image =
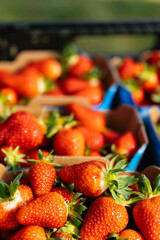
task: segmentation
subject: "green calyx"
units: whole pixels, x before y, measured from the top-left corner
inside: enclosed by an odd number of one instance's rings
[[[28,161],[32,162],[33,164],[37,162],[38,163],[39,162],[43,162],[53,165],[55,167],[62,167],[60,164],[54,163],[54,156],[52,155],[53,151],[52,149],[46,157],[44,157],[42,152],[39,148],[38,152],[38,155],[39,159],[38,160],[36,159],[29,159]]]
[[[5,151],[7,150],[2,149],[2,152],[7,156],[4,159],[4,160],[7,164],[7,168],[10,169],[10,168],[13,169],[13,172],[16,173],[16,170],[19,166],[20,168],[20,163],[26,163],[26,162],[25,158],[24,160],[25,154],[20,154],[18,153],[19,149],[19,146],[18,146],[14,149],[13,150],[12,145],[9,149],[9,151]]]
[[[122,81],[122,85],[123,85],[132,93],[133,93],[138,90],[141,86],[140,82],[136,79],[132,78],[133,79],[130,79],[126,81]]]
[[[115,200],[121,204],[125,206],[131,204],[135,202],[133,201],[137,201],[137,198],[131,199],[130,198],[130,197],[133,192],[130,186],[136,183],[138,179],[128,173],[126,173],[126,171],[124,168],[128,165],[127,158],[121,158],[121,156],[119,155],[115,155],[110,161],[106,161],[106,168],[105,181],[107,186],[106,195],[108,195],[108,191]],[[112,154],[108,154],[110,155],[107,155],[107,160],[111,158],[112,156]]]
[[[150,180],[143,174],[139,177],[138,183],[137,181],[140,190],[141,191],[137,193],[141,199],[150,198],[150,199],[157,196],[160,196],[160,173],[157,177],[153,185],[153,188],[152,188]]]
[[[96,67],[95,67],[92,69],[83,76],[81,77],[84,79],[91,81],[94,79],[100,79],[104,76],[103,75],[101,71],[101,70]]]
[[[11,181],[9,185],[3,181],[1,179],[0,182],[0,202],[6,201],[10,201],[14,200],[14,197],[17,190],[20,184],[20,182],[19,181],[23,174],[23,172],[21,172],[14,180],[12,183]]]
[[[87,208],[84,204],[84,202],[87,200],[84,198],[79,196],[83,195],[82,194],[77,192],[76,193],[75,192],[71,201],[68,205],[68,216],[70,221],[71,219],[71,221],[76,227],[80,227],[83,221],[82,215],[83,213]]]
[[[122,238],[118,236],[120,235],[115,233],[111,233],[107,235],[107,239],[111,239],[120,240],[129,240],[126,238]]]
[[[53,137],[55,134],[63,128],[70,128],[75,126],[78,125],[78,122],[74,120],[74,115],[72,114],[65,116],[61,116],[59,111],[52,111],[54,112],[50,112],[48,117],[47,118],[43,120],[45,124],[47,127],[46,137],[49,138]]]

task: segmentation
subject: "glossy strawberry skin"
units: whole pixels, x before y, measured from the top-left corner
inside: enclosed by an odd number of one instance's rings
[[[72,77],[68,77],[64,79],[59,81],[58,84],[61,90],[66,94],[74,94],[89,87],[90,87],[90,85],[88,81],[83,79]]]
[[[121,134],[113,130],[109,129],[105,129],[103,132],[104,137],[105,139],[105,143],[107,143],[112,144],[114,140],[115,140],[119,137],[120,137]]]
[[[95,157],[101,157],[101,154],[97,151],[90,151],[88,155],[86,156]]]
[[[92,105],[96,105],[101,103],[103,99],[103,90],[101,86],[91,86],[87,88],[77,92],[77,93],[73,95],[77,97],[83,98],[89,103]]]
[[[132,132],[128,131],[123,134],[117,139],[112,143],[115,145],[116,149],[116,151],[122,154],[127,154],[128,159],[129,158],[132,157],[138,148],[138,146],[137,141],[135,136]]]
[[[39,160],[38,151],[40,150],[33,150],[35,151],[31,151],[28,155],[27,158],[30,159],[34,159]],[[47,156],[49,153],[49,151],[43,150],[41,150],[43,157],[43,158],[47,157]]]
[[[8,87],[4,87],[0,89],[0,93],[4,96],[5,96],[8,102],[8,106],[9,104],[10,106],[16,104],[18,101],[18,96],[17,92],[13,89]]]
[[[85,141],[83,136],[81,132],[75,129],[63,129],[65,130],[61,130],[55,137],[53,141],[53,147],[57,155],[72,156],[84,156],[85,148]]]
[[[37,225],[42,227],[53,228],[58,228],[62,227],[67,220],[67,206],[63,197],[61,194],[55,192],[51,192],[47,194],[45,194],[34,200],[27,205],[20,209],[17,214],[17,220],[20,224],[25,225]]]
[[[95,240],[99,239],[100,240],[104,240],[106,239],[108,234],[114,232],[114,233],[118,233],[123,230],[127,226],[128,222],[128,214],[126,209],[123,205],[116,203],[116,201],[109,197],[101,197],[94,200],[94,201],[91,205],[88,211],[82,226],[80,233],[81,240],[89,240],[87,239]]]
[[[160,212],[160,198],[159,196],[149,199],[147,198],[142,200],[137,203],[136,204],[133,210],[133,213],[134,221],[137,226],[145,238],[147,240],[156,240],[160,238],[160,224],[159,220]]]
[[[13,235],[13,236],[10,237],[9,240],[46,240],[46,234],[44,228],[39,226],[28,226],[24,227]]]
[[[53,187],[52,192],[56,192],[60,194],[64,197],[65,201],[67,204],[70,203],[73,197],[74,196],[70,193],[72,192],[68,192],[70,191],[65,188],[59,187],[55,187],[57,188],[54,188]]]
[[[81,125],[82,126],[77,126],[75,129],[79,130],[83,135],[85,139],[85,145],[90,147],[93,150],[97,151],[101,149],[104,145],[104,143],[105,143],[103,134],[97,131],[93,130],[90,129],[86,127]]]
[[[30,187],[24,185],[20,185],[17,191],[15,196],[15,200],[7,202],[0,202],[0,230],[13,230],[17,229],[20,225],[19,224],[16,220],[16,214],[19,209],[34,199],[34,196],[32,191]],[[18,204],[15,204],[16,203]]]
[[[107,186],[104,184],[102,188],[102,180],[103,172],[105,172],[105,164],[101,162],[93,160],[92,161],[82,162],[84,163],[77,164],[61,169],[58,174],[62,181],[68,183],[68,179],[69,177],[69,183],[74,183],[75,189],[79,192],[86,196],[91,197],[96,197],[100,195],[106,190]],[[65,173],[68,172],[66,176]],[[73,182],[70,181],[71,178]]]
[[[107,123],[106,120],[106,119],[103,113],[93,110],[89,108],[78,103],[72,103],[67,106],[67,108],[69,113],[73,113],[76,120],[80,122],[83,125],[93,130],[100,131],[104,131],[105,128]],[[94,122],[93,120],[94,118]]]
[[[124,238],[130,240],[144,240],[144,237],[138,232],[134,230],[130,229],[127,229],[123,230],[120,234],[120,238]]]
[[[17,73],[10,75],[2,80],[2,83],[6,86],[12,88],[17,92],[19,96],[30,98],[36,97],[38,95],[45,90],[43,86],[43,89],[39,87],[39,85],[42,79],[42,77],[39,72],[35,68],[29,67],[27,69],[27,67]]]
[[[31,113],[23,111],[18,111],[14,113],[5,121],[5,122],[0,125],[0,145],[4,145],[11,146],[15,147],[20,146],[20,148],[25,150],[29,150],[36,147],[40,145],[43,140],[44,134],[38,122],[38,121]]]
[[[35,196],[38,197],[42,195],[50,192],[54,183],[56,175],[56,171],[54,167],[51,164],[43,162],[37,162],[29,168],[29,174],[28,172],[29,178],[29,180],[34,191]]]
[[[62,238],[66,240],[72,240],[73,239],[71,235],[69,233],[63,232],[58,232],[53,235],[53,236],[58,238]]]
[[[79,55],[79,58],[77,63],[69,67],[68,71],[69,75],[76,77],[82,77],[94,67],[94,65],[92,61],[89,57],[83,55]]]

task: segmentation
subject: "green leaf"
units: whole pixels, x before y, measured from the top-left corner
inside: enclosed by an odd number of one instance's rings
[[[71,216],[71,223],[77,227],[79,228],[82,224],[82,222],[78,219],[74,217],[72,218]]]
[[[155,195],[159,193],[160,195],[160,173],[156,178],[156,179],[153,186],[153,194]]]
[[[115,233],[111,233],[107,235],[107,239],[110,238],[117,238],[119,236]]]
[[[8,198],[8,189],[9,187],[4,181],[0,180],[0,201],[2,201]]]
[[[114,168],[115,169],[123,169],[128,165],[128,161],[126,157],[125,159],[123,159],[117,162]]]
[[[138,184],[138,185],[141,191],[144,195],[149,197],[153,192],[152,191],[151,183],[150,182],[148,178],[143,174],[139,177]]]
[[[43,159],[43,155],[41,150],[39,148],[38,152],[38,156],[41,161]]]
[[[87,209],[87,207],[81,204],[79,204],[77,208],[78,209],[76,209],[79,214],[83,214],[81,213]]]

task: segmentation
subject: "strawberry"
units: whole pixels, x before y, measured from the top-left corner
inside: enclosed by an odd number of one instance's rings
[[[79,231],[78,227],[77,227],[69,222],[68,220],[65,225],[57,231],[54,233],[53,233],[52,237],[55,237],[52,239],[57,238],[62,238],[68,240],[78,239],[79,238],[78,233],[79,235]]]
[[[74,114],[74,118],[78,121],[83,125],[93,130],[100,131],[104,131],[104,130],[106,126],[106,119],[103,113],[91,109],[78,103],[70,103],[67,108],[69,112]],[[94,121],[91,121],[91,119],[94,119]]]
[[[8,87],[4,87],[0,89],[0,94],[6,97],[6,98],[8,105],[13,105],[17,104],[18,100],[18,97],[17,92],[13,89]]]
[[[83,135],[85,140],[85,145],[90,147],[93,150],[97,151],[101,149],[103,147],[104,143],[104,138],[103,134],[97,131],[93,130],[90,129],[82,125],[76,127],[73,129],[76,129],[80,131]]]
[[[117,240],[126,240],[124,239],[133,240],[144,240],[144,237],[138,232],[134,230],[130,229],[126,229],[124,230],[120,233],[118,234],[112,233],[107,236],[107,239],[113,238]]]
[[[23,225],[37,225],[42,227],[53,228],[59,228],[63,226],[67,220],[68,210],[67,211],[67,206],[63,197],[61,194],[55,192],[51,192],[47,194],[45,194],[37,198],[23,207],[18,211],[16,216],[19,223]]]
[[[145,93],[143,89],[144,88],[139,88],[133,92],[132,93],[132,97],[134,101],[137,105],[142,105],[145,101]]]
[[[59,80],[58,84],[61,90],[66,94],[74,94],[78,92],[87,88],[91,87],[91,86],[87,80],[82,79],[74,77],[67,77],[67,78],[60,80]]]
[[[135,153],[138,148],[138,144],[135,136],[132,132],[128,131],[127,131],[114,141],[113,144],[116,152],[120,153],[121,154],[126,154],[128,158],[131,158]]]
[[[122,65],[120,66],[118,70],[121,78],[124,80],[130,79],[130,78],[134,77],[134,60],[132,58],[128,57],[126,57],[123,61]]]
[[[98,240],[96,239],[102,240],[106,239],[108,234],[112,232],[118,233],[124,229],[125,229],[128,223],[129,219],[126,207],[117,202],[113,199],[110,197],[100,197],[96,199],[95,199],[89,208],[82,226],[80,233],[81,240],[89,240],[87,239]]]
[[[85,141],[83,136],[81,132],[75,129],[62,129],[54,138],[53,143],[53,147],[56,153],[56,154],[60,155],[69,156],[84,156],[85,148]]]
[[[38,146],[42,143],[44,135],[44,134],[40,125],[38,121],[31,113],[23,111],[18,111],[14,113],[7,119],[7,120],[0,125],[0,145],[5,145],[15,147],[20,146],[21,149],[27,150],[32,149]]]
[[[153,191],[151,185],[151,184],[149,180],[145,175],[141,175],[138,182],[138,185],[141,191],[142,192],[138,194],[141,198],[142,199],[138,202],[137,202],[133,209],[133,215],[134,221],[136,225],[145,238],[147,240],[152,240],[159,239],[160,235],[160,225],[159,221],[160,211],[160,195],[159,197],[160,190],[159,183],[160,179],[160,175],[158,175],[155,181],[153,187]]]
[[[69,68],[68,71],[69,75],[73,76],[74,77],[82,77],[94,67],[94,65],[92,61],[89,57],[83,55],[79,55],[76,63],[72,64]]]
[[[15,180],[8,185],[2,181],[1,180],[0,203],[0,230],[12,230],[16,229],[20,226],[18,222],[16,220],[16,215],[18,210],[23,206],[34,199],[34,196],[30,187],[23,185],[19,185],[19,180],[22,175],[23,174],[19,174]]]
[[[56,175],[56,171],[54,166],[52,165],[53,163],[53,157],[51,160],[50,157],[51,153],[50,155],[49,153],[45,159],[41,151],[39,151],[38,156],[39,156],[39,160],[29,168],[29,170],[28,174],[30,183],[34,191],[35,196],[38,197],[42,195],[50,192],[54,183]]]
[[[0,70],[0,86],[3,85],[2,82],[4,78],[10,76],[12,73],[10,71],[6,70]]]
[[[83,98],[87,100],[87,102],[88,102],[93,105],[100,104],[100,103],[103,99],[103,90],[101,86],[99,85],[97,86],[90,86],[90,87],[77,92],[78,93],[74,94],[74,96]]]
[[[56,59],[52,58],[46,58],[48,59],[41,60],[37,62],[29,64],[31,65],[29,66],[33,66],[36,67],[39,71],[44,77],[52,79],[53,81],[57,80],[60,76],[62,72],[62,68],[61,65]]]
[[[108,161],[106,162],[106,166],[105,168],[105,164],[99,161],[95,161],[95,160],[83,162],[79,164],[75,164],[71,166],[65,167],[58,172],[58,175],[62,181],[68,184],[74,183],[75,190],[81,193],[86,196],[91,197],[95,197],[100,196],[103,192],[109,188],[110,190],[112,187],[112,179],[114,179],[114,181],[121,182],[121,176],[119,173],[122,169],[126,167],[126,159],[122,160],[117,163],[115,162],[118,158],[116,155],[110,162]],[[127,184],[132,185],[130,181],[135,181],[134,177],[133,176],[128,179],[132,179],[126,183],[125,183],[127,187]],[[128,178],[128,176],[123,174],[123,180]],[[120,184],[124,185],[124,182]],[[117,172],[114,171],[115,168]]]
[[[142,88],[143,86],[144,91],[148,92],[152,92],[156,90],[156,89],[159,85],[159,78],[157,73],[156,72],[148,71],[146,74],[144,71],[143,75],[142,77],[142,73],[140,77],[142,80],[143,78]]]
[[[90,151],[87,156],[89,156],[92,157],[90,156],[95,157],[101,157],[101,154],[97,151]]]
[[[32,226],[26,226],[24,227],[20,230],[14,234],[8,239],[11,240],[46,240],[46,235],[45,230],[44,228],[39,226],[34,226],[34,225]]]
[[[2,163],[12,168],[15,173],[16,169],[16,168],[22,166],[20,167],[27,166],[27,163],[24,158],[25,156],[26,155],[19,150],[19,146],[18,146],[15,148],[10,147],[6,146],[2,146],[1,148],[0,146],[0,159],[1,163]]]
[[[120,234],[120,238],[125,238],[129,240],[144,240],[144,237],[138,232],[134,230],[130,229],[125,229],[127,230],[123,230]]]
[[[119,137],[120,137],[121,134],[113,130],[109,129],[105,129],[103,132],[104,137],[105,139],[105,143],[109,143],[109,144],[113,143],[113,141],[117,139]]]
[[[70,203],[73,197],[73,195],[69,190],[69,189],[62,187],[56,187],[52,189],[52,192],[56,192],[60,194],[64,197],[65,201],[67,204]]]
[[[31,152],[30,152],[27,157],[29,158],[27,159],[32,159],[39,160],[39,154],[38,156],[39,150],[35,150]],[[41,150],[41,152],[43,156],[44,160],[49,154],[49,151],[43,150]],[[52,155],[50,155],[50,158],[52,158]]]
[[[12,88],[21,96],[29,98],[32,98],[46,91],[47,89],[47,84],[44,79],[41,75],[36,69],[32,67],[33,68],[29,67],[31,68],[26,68],[21,71],[18,73],[16,73],[4,78],[2,81],[5,86]]]

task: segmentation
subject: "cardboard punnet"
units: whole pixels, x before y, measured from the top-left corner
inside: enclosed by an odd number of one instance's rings
[[[149,114],[150,109],[155,105],[151,105],[141,106],[136,104],[132,97],[132,93],[124,86],[122,85],[122,81],[118,72],[118,68],[122,61],[122,58],[118,57],[113,57],[110,61],[111,67],[112,65],[112,71],[115,72],[113,76],[117,79],[114,80],[116,81],[118,85],[118,89],[115,96],[114,101],[114,106],[119,106],[121,104],[128,104],[134,107],[139,113],[142,118],[143,118],[143,115]],[[147,52],[143,55],[148,54],[148,52]]]
[[[148,142],[147,135],[146,135],[144,126],[135,109],[128,105],[122,105],[117,108],[118,109],[113,110],[109,110],[103,111],[106,117],[107,123],[107,127],[119,132],[122,133],[126,131],[131,131],[135,134],[138,144],[138,149],[137,151],[130,161],[129,166],[126,168],[131,171],[132,171],[136,169],[145,150],[147,146]],[[64,113],[65,112],[65,108],[67,104],[73,102],[71,97],[66,103],[65,99],[64,99],[60,101],[59,100],[53,101],[52,97],[48,96],[38,96],[36,101],[33,99],[28,106],[20,106],[19,109],[22,109],[30,112],[33,114],[37,117],[39,117],[41,112],[42,106],[45,106],[48,111],[52,110],[57,109]],[[70,165],[73,161],[78,163],[81,162],[91,160],[94,158],[92,157],[67,157],[63,157],[55,156],[55,162],[60,164],[64,166],[66,166]],[[105,162],[105,157],[98,157],[95,159]],[[91,106],[87,105],[83,101],[79,103],[91,108]]]
[[[105,93],[103,101],[98,105],[94,105],[94,108],[99,109],[109,109],[111,106],[114,99],[114,97],[118,88],[118,86],[115,80],[116,79],[114,76],[115,73],[109,61],[104,57],[99,55],[100,56],[97,55],[92,58],[96,66],[102,71],[103,75],[102,81],[104,86],[104,91]],[[17,57],[12,61],[1,61],[0,64],[0,69],[8,70],[14,73],[21,69],[31,62],[41,60],[52,57],[55,58],[59,58],[60,55],[55,51],[49,50],[26,50],[28,51],[23,51],[17,55]],[[63,97],[67,102],[67,98],[71,98],[73,96],[69,96],[67,95]],[[79,97],[73,97],[73,100],[76,99],[79,101]],[[57,98],[61,98],[57,96],[52,98],[54,99]]]

